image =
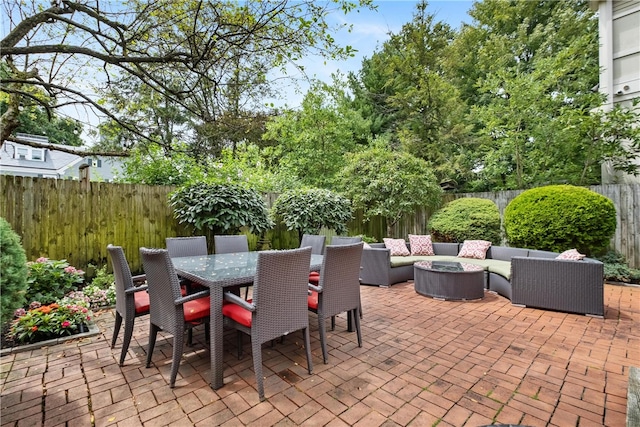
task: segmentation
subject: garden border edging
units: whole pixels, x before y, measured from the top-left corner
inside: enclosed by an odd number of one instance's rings
[[[0,349],[0,357],[7,355],[51,346],[63,343],[72,340],[95,336],[101,334],[100,329],[95,322],[92,322],[87,325],[90,331],[77,334],[61,337],[35,343]]]

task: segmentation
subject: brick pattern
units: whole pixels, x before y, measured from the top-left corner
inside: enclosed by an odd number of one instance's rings
[[[170,335],[159,335],[151,369],[144,367],[149,328],[145,321],[137,322],[124,367],[117,366],[121,342],[113,350],[109,346],[113,325],[113,312],[105,311],[97,317],[102,334],[97,337],[72,341],[56,346],[7,355],[0,359],[1,396],[1,426],[120,426],[247,425],[412,426],[422,425],[471,426],[490,424],[523,424],[533,426],[619,426],[625,424],[628,369],[640,360],[640,288],[605,285],[605,319],[512,306],[506,299],[488,292],[483,300],[463,302],[439,301],[416,295],[411,282],[387,288],[361,286],[364,311],[362,349],[346,330],[346,316],[338,317],[335,331],[328,331],[329,363],[324,366],[315,321],[310,321],[314,362],[314,375],[307,375],[302,337],[298,333],[287,337],[285,341],[263,346],[266,402],[258,402],[249,343],[245,338],[244,358],[237,360],[235,331],[225,333],[225,386],[216,392],[209,387],[209,355],[202,328],[196,329],[193,346],[185,350],[175,389],[168,386],[172,347]]]

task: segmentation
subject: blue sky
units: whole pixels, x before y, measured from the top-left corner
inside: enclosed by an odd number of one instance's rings
[[[418,1],[409,0],[374,1],[378,8],[377,11],[362,10],[345,15],[341,12],[335,14],[334,18],[339,23],[344,23],[353,25],[351,33],[345,30],[333,35],[337,42],[342,45],[350,45],[359,51],[350,60],[332,61],[326,61],[321,58],[308,58],[303,61],[309,77],[330,83],[332,73],[340,72],[345,74],[351,71],[359,71],[363,58],[370,58],[375,51],[389,38],[389,33],[399,33],[403,25],[412,21]],[[464,0],[437,0],[428,2],[427,12],[435,16],[436,21],[443,21],[447,23],[454,29],[460,29],[463,22],[471,24],[471,19],[467,13],[471,8],[474,1]],[[299,106],[304,94],[297,93],[290,87],[287,91],[285,103],[289,106],[294,108]],[[306,84],[300,83],[302,91],[306,93]]]

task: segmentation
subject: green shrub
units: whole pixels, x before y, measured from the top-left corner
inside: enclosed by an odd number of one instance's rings
[[[297,230],[300,238],[305,234],[318,234],[322,227],[334,230],[338,234],[345,234],[347,230],[347,223],[352,217],[352,209],[350,200],[334,192],[324,189],[311,188],[286,191],[280,195],[272,207],[272,211],[276,219],[281,220],[286,226],[288,230]]]
[[[640,269],[633,269],[629,267],[626,258],[620,253],[612,250],[597,258],[604,263],[604,277],[606,281],[617,282],[632,283],[636,284],[640,283]]]
[[[260,195],[256,191],[235,185],[226,185],[199,182],[195,184],[180,188],[169,197],[176,218],[182,223],[186,223],[201,231],[210,231],[216,234],[238,234],[241,228],[246,227],[251,233],[259,235],[273,227],[266,204]]]
[[[25,305],[25,295],[27,287],[27,268],[25,251],[21,245],[20,238],[13,230],[10,225],[4,218],[0,218],[0,297],[1,319],[2,325],[13,317],[13,311]]]
[[[102,267],[96,269],[96,274],[91,283],[87,285],[80,291],[73,291],[65,296],[68,298],[84,301],[93,309],[97,309],[115,305],[116,301],[116,292],[113,274],[107,273],[107,264]]]
[[[100,268],[96,268],[96,266],[90,265],[91,267],[95,268],[95,276],[91,281],[90,285],[99,289],[105,290],[109,288],[113,284],[115,279],[113,274],[107,272],[107,266],[106,264]]]
[[[26,298],[28,303],[36,301],[42,304],[47,304],[52,303],[62,298],[71,291],[77,290],[84,280],[84,271],[79,270],[72,266],[65,260],[50,260],[44,257],[40,257],[34,262],[27,262],[28,274],[27,279],[28,287]]]
[[[429,222],[428,227],[434,240],[441,242],[462,242],[466,240],[486,240],[496,244],[501,243],[500,216],[498,208],[491,200],[478,198],[461,198],[450,202],[432,216]]]
[[[561,252],[575,247],[579,252],[589,255],[604,253],[616,229],[616,214],[613,202],[604,196],[585,188],[568,185],[553,185],[526,190],[511,201],[505,209],[504,223],[506,236],[511,246]]]

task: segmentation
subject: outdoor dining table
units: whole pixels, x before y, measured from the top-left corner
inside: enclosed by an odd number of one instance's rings
[[[240,285],[250,285],[254,279],[259,252],[237,252],[239,253],[216,254],[204,256],[178,257],[171,258],[178,275],[210,289],[210,332],[211,388],[218,389],[224,385],[223,376],[224,372],[223,355],[223,322],[222,307],[225,288],[236,287]],[[323,260],[323,256],[311,254],[310,271],[319,271]]]

